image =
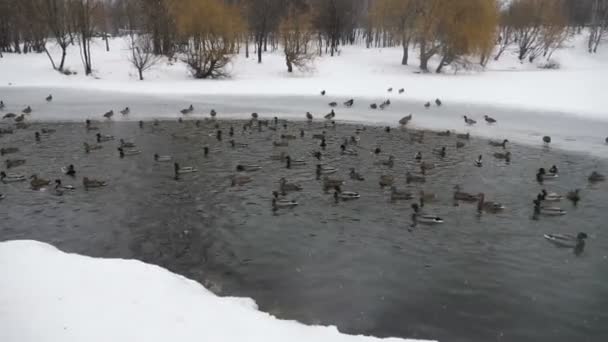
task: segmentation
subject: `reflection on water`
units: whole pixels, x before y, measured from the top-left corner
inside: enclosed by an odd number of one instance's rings
[[[78,186],[78,190],[56,197],[52,191],[31,191],[26,182],[0,185],[6,197],[0,204],[3,216],[0,239],[34,239],[52,243],[63,250],[101,257],[137,258],[198,280],[220,294],[253,297],[262,309],[280,317],[309,323],[336,324],[342,332],[437,339],[445,341],[601,341],[608,338],[607,318],[608,292],[606,265],[608,241],[601,231],[605,218],[606,183],[589,185],[586,178],[594,169],[606,174],[606,161],[545,148],[533,149],[516,145],[506,145],[512,155],[510,163],[494,158],[492,153],[505,151],[473,137],[469,142],[432,133],[347,125],[325,127],[323,123],[289,123],[286,129],[253,126],[243,133],[244,122],[219,121],[223,140],[218,141],[214,122],[178,122],[145,123],[143,130],[135,123],[96,123],[102,133],[135,142],[141,154],[120,159],[115,141],[103,143],[103,148],[85,155],[82,142],[94,143],[95,131],[87,132],[80,123],[33,124],[31,128],[0,137],[1,147],[19,147],[20,151],[9,158],[26,158],[26,164],[10,171],[52,179],[61,177],[61,166],[75,164],[77,178],[62,177],[63,183]],[[426,200],[423,211],[443,217],[445,224],[411,226],[411,201],[390,201],[390,189],[378,187],[381,175],[393,175],[398,190],[436,195],[436,200]],[[325,131],[327,140],[321,163],[339,170],[330,177],[345,179],[342,190],[359,192],[360,200],[334,202],[333,191],[323,192],[322,182],[316,179],[314,151],[320,150],[320,140],[311,137]],[[564,195],[568,191],[580,187],[582,199],[576,208],[566,200],[553,204],[567,210],[566,216],[534,216],[533,199],[542,188]],[[453,187],[458,184],[471,194],[484,193],[487,200],[501,202],[507,209],[495,214],[478,214],[476,204],[452,203]],[[584,252],[577,257],[571,249],[556,248],[542,237],[546,233],[577,234],[580,230],[590,235]],[[303,191],[289,193],[286,198],[300,203],[296,208],[271,211],[272,191],[277,190],[282,177],[303,187]],[[200,171],[174,180],[173,163],[154,163],[153,153],[171,156],[183,166],[194,166]],[[242,173],[252,178],[252,183],[230,187],[237,164],[262,166],[260,171]],[[560,168],[560,178],[540,186],[535,180],[535,170],[555,164]],[[420,176],[420,163],[413,157],[420,151],[426,167],[425,183],[406,183],[406,172]],[[348,145],[358,156],[340,154],[340,143],[354,135],[357,128],[361,128],[358,146]],[[83,191],[82,176],[109,181],[108,187]],[[287,169],[284,163],[270,158],[284,152],[307,163]],[[57,130],[35,142],[33,132],[43,127]],[[282,134],[294,136],[287,147],[273,147]],[[366,180],[351,180],[348,173],[354,167]],[[392,168],[382,164],[391,155],[396,157]],[[483,168],[473,166],[479,154],[483,155]],[[433,151],[446,145],[445,158]],[[204,157],[203,147],[209,146],[209,155]],[[467,144],[456,149],[457,140]],[[236,135],[228,136],[231,125]],[[380,155],[371,153],[379,146]]]

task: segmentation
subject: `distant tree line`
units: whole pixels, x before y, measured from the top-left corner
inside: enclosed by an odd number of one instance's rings
[[[264,51],[280,51],[284,53],[287,71],[310,69],[314,57],[323,55],[339,56],[344,45],[363,44],[368,48],[402,46],[401,64],[407,65],[414,50],[418,54],[421,71],[429,71],[429,60],[435,56],[439,62],[433,71],[440,72],[447,66],[465,66],[477,63],[484,65],[491,59],[497,60],[507,51],[515,50],[521,61],[533,61],[542,55],[548,59],[572,34],[584,31],[588,36],[587,50],[594,54],[608,33],[608,0],[297,0],[1,0],[0,5],[0,54],[5,53],[46,53],[53,69],[68,73],[64,69],[67,49],[72,46],[78,47],[85,73],[90,74],[93,70],[90,42],[94,36],[105,40],[106,49],[110,50],[109,35],[127,35],[131,52],[129,59],[140,76],[163,56],[184,61],[195,78],[215,78],[227,75],[226,67],[234,54],[244,52],[247,57],[254,55],[259,63],[263,62]],[[61,52],[55,55],[48,50],[49,43],[56,44]]]

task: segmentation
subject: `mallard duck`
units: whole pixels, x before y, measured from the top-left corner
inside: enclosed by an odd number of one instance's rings
[[[359,199],[361,197],[359,193],[351,191],[342,191],[340,187],[338,185],[336,188],[335,186],[334,197],[335,201],[337,202],[341,200],[343,201],[347,201]]]
[[[545,181],[549,181],[557,179],[559,177],[558,174],[551,174],[547,173],[545,169],[540,167],[536,175],[536,180],[540,183],[541,183]]]
[[[12,113],[8,113],[3,116],[3,119],[7,119],[14,118],[17,116],[16,114],[11,112]]]
[[[605,181],[605,176],[595,171],[594,170],[588,178],[588,181],[593,183]]]
[[[73,191],[77,189],[74,186],[70,185],[63,185],[61,180],[60,179],[56,179],[55,182],[55,189],[60,189],[62,190]]]
[[[431,103],[430,102],[426,102],[424,105],[424,107],[428,109],[429,107],[430,109]]]
[[[445,146],[440,148],[435,148],[433,151],[434,154],[437,155],[438,155],[443,158],[447,155],[446,148]]]
[[[123,115],[127,115],[130,114],[130,109],[129,107],[125,107],[124,109],[119,112]]]
[[[399,190],[394,186],[391,186],[391,201],[408,200],[409,200],[413,199],[413,195],[410,192]]]
[[[22,113],[27,114],[31,114],[33,110],[32,109],[30,106],[28,106],[22,110]]]
[[[575,206],[580,200],[580,189],[576,189],[572,191],[569,191],[566,196],[568,200],[570,200]]]
[[[549,193],[546,189],[542,189],[541,194],[541,198],[539,198],[543,201],[550,202],[555,202],[562,201],[560,200],[564,197],[554,192]]]
[[[168,155],[162,155],[154,154],[154,160],[157,162],[168,162],[172,161],[172,157]]]
[[[75,168],[73,164],[70,164],[70,165],[62,167],[61,169],[62,173],[69,176],[74,177],[76,176],[76,172]]]
[[[347,149],[345,145],[343,143],[341,146],[340,144],[341,154],[344,155],[357,156],[358,154],[358,152],[354,150],[350,149]]]
[[[103,148],[103,146],[99,145],[92,145],[85,142],[84,144],[83,142],[84,148],[86,153],[90,153],[91,151],[98,150]]]
[[[473,119],[466,116],[466,115],[462,117],[464,118],[464,120],[467,125],[474,125],[478,122],[477,121]]]
[[[313,116],[310,112],[306,112],[306,118],[308,121],[312,121],[313,120]]]
[[[391,175],[381,175],[379,181],[379,186],[383,188],[388,186],[392,186],[394,182],[394,177]]]
[[[56,130],[54,129],[45,128],[41,128],[40,133],[46,135],[50,135],[56,132]]]
[[[465,140],[469,140],[470,138],[470,133],[465,133],[467,134],[458,134],[455,136],[459,139]]]
[[[493,154],[494,158],[501,160],[505,160],[506,162],[510,162],[511,158],[511,152],[507,151],[509,152],[503,153],[498,153],[498,152]]]
[[[298,206],[298,202],[292,200],[282,199],[278,199],[275,197],[273,197],[272,202],[272,207],[274,211],[281,209],[289,209]]]
[[[114,140],[114,136],[106,135],[102,135],[99,133],[96,134],[97,142],[99,143],[106,142]]]
[[[332,120],[336,115],[333,109],[332,109],[330,113],[327,114],[323,117],[327,120]]]
[[[408,171],[406,174],[406,182],[407,184],[414,183],[425,183],[426,181],[426,180],[424,176],[416,176],[412,174]]]
[[[387,89],[388,92],[392,92],[393,90],[393,88],[391,87]]]
[[[103,113],[103,117],[108,118],[106,119],[110,119],[112,118],[114,114],[113,110],[111,110],[109,111],[104,114]]]
[[[496,147],[501,147],[506,148],[506,145],[509,141],[506,139],[505,138],[502,142],[498,141],[489,140],[489,145]]]
[[[344,103],[345,106],[348,107],[352,107],[354,103],[354,99],[351,99],[345,102]]]
[[[289,145],[288,141],[274,141],[273,144],[274,147],[288,147]]]
[[[258,113],[254,112],[252,113],[251,114],[251,118],[255,120],[258,119],[259,116]]]
[[[539,198],[538,198],[533,201],[535,214],[539,214],[547,216],[562,216],[566,214],[566,211],[560,208],[556,207],[549,207],[543,206],[541,205],[541,201],[542,195],[539,195]]]
[[[399,120],[399,124],[402,126],[406,126],[412,119],[412,114],[410,114],[404,117]]]
[[[349,173],[350,179],[360,181],[364,181],[365,179],[364,177],[355,170],[355,168],[351,168]]]
[[[236,171],[241,172],[253,172],[258,171],[262,169],[262,167],[258,165],[248,164],[240,164],[236,166]]]
[[[22,159],[7,159],[6,161],[5,159],[6,168],[9,169],[16,167],[18,167],[24,165],[26,162],[26,160]]]
[[[87,190],[91,188],[97,188],[104,187],[108,184],[104,181],[93,179],[89,179],[88,177],[84,177],[83,180],[83,185],[86,191]]]
[[[431,202],[436,200],[437,198],[437,196],[433,193],[423,191],[425,190],[420,190],[419,193],[419,197],[422,202],[420,206],[420,207],[424,207],[422,203],[427,202]]]
[[[292,156],[287,155],[285,158],[286,164],[286,168],[289,169],[293,166],[301,166],[306,165],[306,164],[305,160],[299,159],[294,159],[290,157]]]
[[[425,213],[421,213],[418,204],[414,203],[411,206],[414,211],[415,215],[413,215],[414,223],[431,224],[440,224],[444,222],[443,219],[438,216],[431,214]]]
[[[53,98],[52,94],[50,94],[45,98],[47,102],[51,102],[53,99]]]
[[[192,173],[198,172],[198,170],[194,167],[189,166],[187,167],[179,167],[181,166],[177,163],[174,163],[174,173],[177,175]]]
[[[231,185],[232,187],[237,186],[241,186],[246,184],[252,182],[252,178],[248,176],[242,175],[236,175],[232,177],[231,181]]]
[[[493,124],[497,122],[494,118],[487,116],[489,115],[484,115],[484,117],[485,121],[489,124]]]
[[[279,187],[280,191],[284,194],[290,192],[300,191],[303,189],[299,184],[293,183],[288,183],[286,179],[285,178],[281,178],[279,182]]]
[[[140,150],[132,149],[128,149],[126,150],[121,147],[116,148],[119,152],[120,157],[122,158],[126,156],[132,156],[140,154],[141,152]]]
[[[465,143],[458,141],[456,144],[456,148],[458,149],[462,148],[466,146]]]
[[[35,174],[30,177],[31,180],[30,181],[31,188],[35,190],[38,190],[50,184],[50,181],[45,179],[39,178],[37,178],[39,177]]]
[[[275,154],[270,156],[271,161],[272,160],[279,161],[284,161],[286,158],[287,154],[284,152],[279,153],[281,154]]]
[[[553,174],[556,175],[560,172],[559,171],[556,165],[552,165],[550,169],[549,170],[549,174]]]
[[[319,164],[317,164],[316,169],[317,176],[318,175],[324,175],[333,174],[337,172],[339,170],[333,167]]]
[[[406,91],[404,90],[406,89],[403,88],[399,89],[398,93],[399,91],[399,94],[402,94]]]
[[[132,142],[127,142],[123,139],[120,139],[120,147],[125,148],[133,148],[137,146]]]
[[[496,202],[488,201],[485,200],[485,194],[481,192],[478,196],[478,208],[477,208],[479,212],[485,211],[491,213],[496,213],[501,211],[505,209],[504,205],[500,203]]]
[[[422,154],[419,150],[415,155],[415,158],[414,159],[419,162],[422,160]]]
[[[442,104],[441,100],[437,98],[435,101],[435,103],[437,106],[441,106]]]
[[[19,152],[19,149],[15,147],[7,147],[5,148],[1,148],[0,151],[0,155],[12,154],[15,153]]]
[[[338,105],[337,102],[330,102],[329,105],[331,107],[336,107]]]
[[[585,246],[585,241],[588,237],[586,233],[581,232],[575,236],[568,234],[544,234],[545,239],[559,247],[570,248],[574,248],[581,249]]]
[[[550,136],[544,136],[542,139],[545,144],[550,144],[552,139],[551,138]]]
[[[482,155],[479,155],[477,159],[474,163],[474,165],[478,167],[482,167],[483,166],[482,159]]]
[[[248,147],[248,144],[244,143],[236,142],[234,140],[230,140],[230,144],[232,148],[244,148]]]
[[[16,174],[7,174],[6,172],[2,171],[0,173],[0,180],[4,183],[8,183],[21,182],[26,180],[26,178],[24,175]]]
[[[192,104],[189,107],[184,109],[180,110],[180,113],[183,114],[183,115],[192,113],[194,110],[194,108]]]

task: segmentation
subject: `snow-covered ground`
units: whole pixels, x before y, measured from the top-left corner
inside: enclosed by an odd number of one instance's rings
[[[49,245],[32,241],[0,242],[0,342],[49,342],[168,341],[194,342],[209,341],[237,342],[246,341],[276,342],[293,341],[322,341],[326,342],[355,341],[381,341],[377,338],[342,334],[334,327],[306,326],[297,322],[279,320],[268,314],[258,311],[255,303],[251,299],[218,297],[197,283],[159,267],[132,260],[96,259],[62,252]],[[390,338],[383,341],[408,341],[403,339]]]

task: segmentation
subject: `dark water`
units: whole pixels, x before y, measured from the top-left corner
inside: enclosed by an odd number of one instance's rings
[[[34,123],[30,128],[0,137],[1,147],[20,147],[21,152],[3,158],[27,158],[27,164],[9,171],[51,179],[62,177],[64,183],[79,187],[75,192],[56,197],[52,191],[31,191],[27,182],[0,186],[6,198],[0,202],[0,240],[33,239],[48,242],[64,250],[98,257],[133,258],[160,265],[203,283],[218,294],[253,297],[263,310],[283,318],[309,323],[337,325],[342,332],[459,341],[604,341],[608,339],[608,239],[605,234],[607,183],[589,184],[586,177],[593,169],[606,174],[607,161],[550,149],[509,145],[513,158],[510,165],[491,156],[502,148],[490,147],[485,140],[472,138],[463,149],[455,149],[457,139],[426,132],[423,143],[412,142],[410,136],[417,133],[394,129],[390,134],[377,127],[368,127],[361,134],[358,157],[339,155],[341,138],[353,135],[356,127],[348,124],[326,129],[322,123],[290,123],[287,130],[240,133],[243,122],[218,121],[224,131],[223,142],[217,142],[212,122],[204,122],[198,128],[191,122],[161,122],[157,128],[148,121],[142,130],[134,123],[96,123],[104,133],[134,141],[143,154],[119,159],[116,141],[105,143],[103,149],[85,155],[81,143],[94,141],[94,133],[75,123]],[[574,188],[582,188],[582,199],[577,208],[565,200],[557,204],[568,211],[567,216],[532,219],[532,198],[543,188],[534,180],[535,168],[559,165],[560,179],[543,187],[562,194]],[[446,224],[410,229],[411,201],[391,203],[389,193],[380,189],[377,181],[382,174],[395,175],[398,188],[436,193],[438,200],[425,206],[425,210],[445,218]],[[339,168],[338,176],[348,181],[343,189],[361,192],[362,199],[336,204],[315,178],[312,151],[320,148],[310,135],[327,130],[328,144],[323,163]],[[478,215],[474,204],[452,205],[452,187],[458,183],[469,193],[485,192],[487,199],[502,202],[507,208],[503,213]],[[296,209],[271,212],[271,191],[277,189],[280,177],[302,184],[304,191],[287,196],[301,203]],[[584,230],[590,237],[583,253],[577,257],[570,249],[557,248],[543,239],[543,233],[576,233]],[[238,163],[260,164],[263,170],[251,174],[253,182],[241,187],[230,187],[230,176]],[[153,153],[170,154],[184,166],[197,166],[200,171],[175,182],[171,163],[154,163]],[[405,185],[405,171],[419,172],[414,153],[421,150],[426,162],[437,166],[427,172],[427,183]],[[283,150],[309,164],[289,170],[269,157]],[[298,135],[300,127],[306,130],[306,138],[293,140],[288,148],[271,147],[283,133]],[[86,191],[82,189],[81,176],[108,180],[108,188]],[[79,175],[74,181],[60,174],[60,167],[74,163]],[[247,148],[230,149],[228,126],[235,126],[235,141],[250,144]],[[32,132],[43,127],[58,130],[35,144]],[[367,178],[364,182],[349,181],[348,168],[354,167]],[[393,169],[373,164],[391,154],[397,158]],[[446,158],[432,154],[432,149],[447,145]],[[472,166],[477,154],[484,154],[484,168]],[[203,145],[221,151],[203,157]],[[369,152],[378,145],[384,153],[377,158]]]

